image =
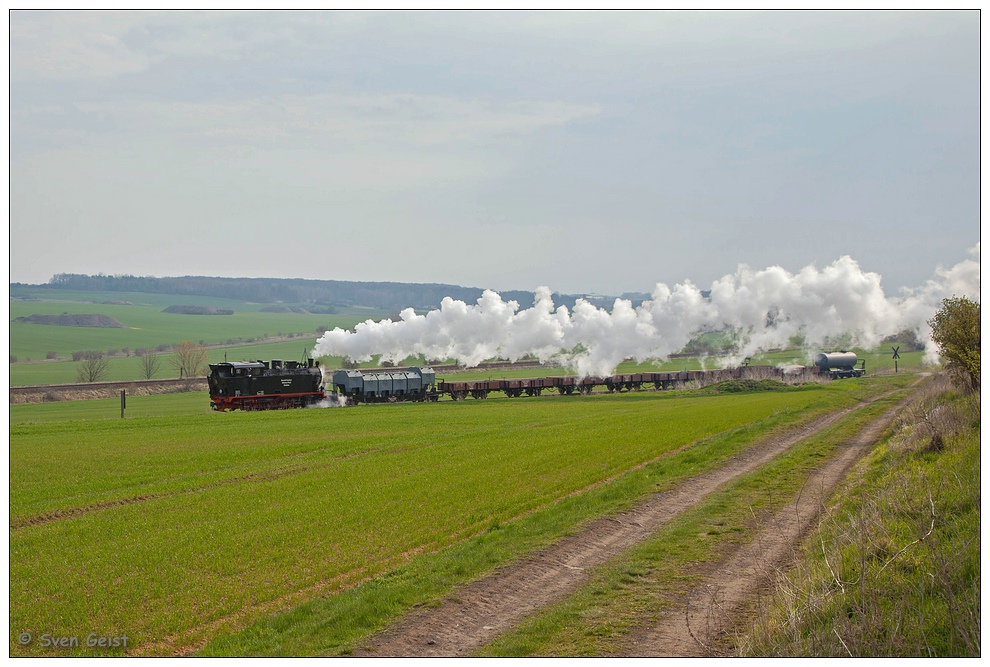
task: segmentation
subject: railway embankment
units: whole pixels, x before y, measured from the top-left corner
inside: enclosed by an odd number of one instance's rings
[[[64,384],[15,386],[9,387],[9,404],[95,399],[117,397],[122,389],[129,395],[135,396],[208,390],[206,378],[191,378],[159,379]]]

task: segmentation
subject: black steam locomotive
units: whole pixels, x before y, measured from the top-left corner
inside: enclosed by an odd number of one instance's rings
[[[322,372],[317,361],[309,359],[305,362],[274,360],[270,362],[229,362],[210,364],[209,384],[211,407],[219,411],[240,409],[247,410],[261,410],[305,407],[327,399],[324,391]]]

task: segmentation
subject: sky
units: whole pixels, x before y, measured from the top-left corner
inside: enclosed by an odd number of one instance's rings
[[[568,294],[650,292],[658,282],[708,285],[744,265],[797,271],[850,256],[866,271],[879,273],[886,293],[921,285],[940,266],[955,266],[980,239],[980,14],[970,10],[949,12],[109,12],[10,12],[10,281],[42,284],[58,273],[225,276],[448,283],[499,290],[548,288]]]

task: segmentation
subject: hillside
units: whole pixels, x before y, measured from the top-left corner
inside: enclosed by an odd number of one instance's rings
[[[411,307],[418,309],[430,309],[438,307],[445,296],[470,303],[476,301],[483,293],[484,289],[448,284],[377,282],[263,278],[233,278],[200,276],[158,277],[91,275],[61,273],[54,276],[46,286],[51,288],[80,291],[129,292],[202,296],[263,303],[303,303],[326,307],[347,307],[358,306],[389,310],[396,310]],[[515,300],[523,307],[528,307],[534,300],[533,291],[501,291],[503,298]],[[572,306],[578,296],[554,294],[555,303]],[[12,293],[24,285],[14,282],[11,286]]]
[[[111,317],[100,314],[69,314],[55,315],[33,314],[29,316],[16,317],[14,321],[35,324],[42,324],[58,326],[108,328],[125,328],[123,324]]]

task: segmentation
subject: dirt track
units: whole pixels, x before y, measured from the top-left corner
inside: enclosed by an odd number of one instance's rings
[[[464,656],[488,643],[540,609],[564,599],[589,580],[586,571],[646,539],[667,522],[731,480],[752,471],[801,440],[834,423],[857,407],[820,417],[809,424],[758,443],[722,467],[688,480],[671,491],[655,495],[627,513],[593,522],[585,530],[488,577],[459,589],[437,608],[415,610],[384,631],[364,642],[368,648],[354,654],[368,656]],[[892,409],[843,446],[838,456],[823,465],[794,504],[767,523],[758,538],[717,565],[677,608],[681,610],[655,628],[640,628],[629,635],[623,655],[712,655],[727,629],[737,621],[736,613],[762,583],[766,570],[782,563],[816,516],[821,502],[845,476],[851,466],[878,438],[897,410]],[[710,614],[713,609],[720,610],[716,618]]]
[[[855,463],[880,437],[896,413],[893,408],[841,446],[839,454],[812,473],[797,500],[764,521],[756,539],[738,548],[709,571],[701,582],[677,605],[678,611],[665,617],[653,627],[641,627],[627,638],[622,656],[701,656],[718,655],[724,650],[731,650],[731,633],[741,622],[740,616],[746,603],[751,600],[761,586],[770,582],[776,569],[789,560],[795,546],[814,524],[821,508]]]

